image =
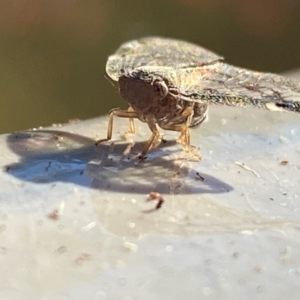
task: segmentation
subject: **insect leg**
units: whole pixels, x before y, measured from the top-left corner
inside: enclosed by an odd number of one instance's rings
[[[144,147],[140,155],[143,158],[148,151],[153,145],[155,142],[160,136],[159,130],[158,132],[155,122],[149,121],[147,123],[150,130],[151,130],[152,134],[151,136],[144,146]]]
[[[135,129],[134,120],[131,116],[131,118],[129,118],[129,131],[128,129],[127,133],[133,134],[135,133]],[[135,112],[133,108],[130,106],[127,111],[130,112]]]
[[[175,125],[170,125],[166,124],[162,125],[161,124],[159,125],[162,129],[167,130],[181,132],[180,136],[177,138],[177,142],[183,145],[184,150],[187,151],[189,150],[190,146],[190,140],[189,127],[185,125],[187,124]]]
[[[189,130],[191,122],[193,115],[193,107],[194,105],[188,107],[183,111],[181,115],[187,118],[184,124],[159,124],[160,127],[165,130],[168,130],[182,132],[177,140],[178,143],[182,144],[184,149],[186,152],[190,152],[191,149],[190,144],[190,132]]]
[[[134,111],[115,109],[110,112],[109,117],[108,127],[107,134],[107,138],[97,140],[95,143],[96,146],[103,142],[105,142],[111,140],[113,127],[113,117],[116,116],[120,117],[129,118],[130,125],[131,127],[129,128],[134,130],[134,127],[133,118],[139,118],[140,115],[136,112]]]

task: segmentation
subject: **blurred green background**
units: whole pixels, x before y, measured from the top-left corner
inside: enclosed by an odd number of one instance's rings
[[[276,72],[280,72],[300,67],[300,1],[296,0],[140,0],[88,0],[84,1],[68,0],[0,0],[0,97],[1,101],[0,120],[0,133],[64,122],[76,118],[84,119],[106,114],[111,107],[126,107],[126,103],[122,100],[111,85],[104,77],[106,59],[125,41],[148,35],[157,35],[178,38],[194,42],[225,56],[227,62],[252,69]]]

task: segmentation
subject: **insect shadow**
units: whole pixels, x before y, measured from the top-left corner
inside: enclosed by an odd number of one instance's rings
[[[157,148],[151,151],[145,161],[141,162],[132,155],[126,156],[120,159],[126,147],[125,143],[116,143],[113,148],[106,143],[96,147],[93,139],[77,134],[55,130],[36,130],[15,133],[7,136],[7,144],[10,150],[20,156],[20,160],[13,164],[6,165],[4,171],[13,176],[24,181],[33,182],[37,184],[46,184],[60,182],[67,182],[96,189],[127,193],[149,193],[153,191],[161,193],[183,194],[206,193],[225,193],[233,189],[230,185],[212,176],[197,170],[201,168],[201,162],[190,162],[172,159],[172,154],[182,151],[175,141],[170,141],[163,143]],[[142,142],[134,145],[135,151],[142,149],[144,143]]]

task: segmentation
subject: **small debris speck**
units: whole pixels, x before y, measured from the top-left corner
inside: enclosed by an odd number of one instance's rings
[[[196,174],[195,180],[198,181],[204,181],[205,180],[204,177],[202,177],[197,171]]]
[[[157,200],[158,202],[155,208],[155,210],[156,210],[160,209],[164,201],[164,200],[161,195],[160,193],[156,192],[150,192],[147,198],[147,201],[150,201]]]
[[[49,219],[56,220],[60,219],[59,218],[59,214],[57,209],[55,209],[47,215]]]

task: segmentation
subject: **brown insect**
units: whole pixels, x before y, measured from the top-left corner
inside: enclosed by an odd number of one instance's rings
[[[146,123],[152,133],[149,139],[145,144],[141,154],[141,158],[153,147],[159,144],[162,136],[157,129],[157,125],[164,130],[179,131],[180,135],[177,140],[186,152],[191,152],[189,128],[198,126],[207,118],[208,104],[263,108],[273,110],[280,110],[300,112],[300,83],[274,74],[256,72],[232,66],[223,62],[223,58],[212,52],[194,44],[178,40],[156,37],[148,37],[128,42],[122,45],[115,54],[109,57],[106,66],[106,71],[109,77],[119,88],[120,95],[130,104],[128,110],[114,109],[110,112],[107,137],[96,141],[96,145],[102,142],[110,140],[112,136],[114,116],[129,118],[129,133],[135,133],[134,118]]]

